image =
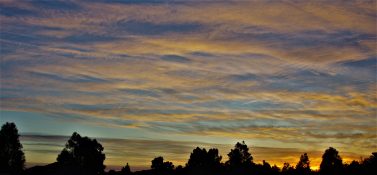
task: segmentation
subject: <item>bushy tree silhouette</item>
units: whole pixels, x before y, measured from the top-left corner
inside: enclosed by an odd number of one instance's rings
[[[151,162],[152,162],[151,168],[155,170],[163,169],[164,168],[163,165],[163,157],[158,157],[154,158]]]
[[[219,168],[221,165],[222,156],[219,153],[218,149],[214,148],[212,148],[208,150],[207,157],[208,166],[214,168]]]
[[[153,162],[152,163],[151,167],[154,173],[158,175],[167,174],[172,174],[174,167],[173,163],[168,161],[164,162],[164,160],[162,156],[154,158],[151,162]]]
[[[304,153],[304,154],[300,156],[300,159],[296,166],[296,170],[297,174],[302,175],[309,175],[311,173],[309,157],[308,157],[307,153]]]
[[[249,154],[249,149],[243,140],[243,143],[237,142],[233,149],[228,153],[229,160],[226,163],[227,166],[233,174],[250,174],[252,169],[253,164],[254,166],[253,159],[253,158],[250,152]]]
[[[219,154],[218,150],[216,149],[209,149],[208,153],[205,148],[200,149],[202,148],[196,147],[190,155],[190,157],[187,164],[186,165],[187,168],[194,169],[204,169],[215,168],[218,166],[220,166],[220,162],[222,158]]]
[[[68,141],[65,147],[59,155],[58,154],[57,160],[60,165],[71,168],[75,171],[84,174],[102,174],[105,167],[103,163],[105,159],[105,155],[102,152],[104,149],[100,143],[98,143],[96,139],[91,139],[87,137],[81,137],[78,133],[74,132],[71,137]]]
[[[23,171],[25,160],[24,154],[22,150],[22,145],[19,140],[19,136],[17,127],[14,123],[10,123],[6,122],[1,128],[0,133],[0,173],[3,173],[18,174],[22,171]]]
[[[205,148],[202,148],[196,147],[190,155],[190,157],[186,165],[186,167],[191,174],[197,174],[200,172],[207,174],[212,173],[216,173],[214,172],[218,171],[221,166],[221,161],[222,157],[219,154],[219,153],[218,149],[212,148],[207,151]]]
[[[320,174],[323,175],[338,175],[342,174],[343,164],[342,162],[342,158],[338,155],[338,151],[334,148],[330,147],[325,152],[322,157],[322,161],[320,165]]]

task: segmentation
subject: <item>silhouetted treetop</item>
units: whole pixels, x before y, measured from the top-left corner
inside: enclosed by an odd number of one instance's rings
[[[152,163],[151,167],[154,173],[158,175],[167,174],[171,174],[174,169],[174,167],[173,163],[168,161],[164,162],[164,160],[162,156],[154,158],[151,162],[153,162]]]
[[[159,169],[163,168],[163,157],[158,157],[154,158],[151,162],[152,163],[151,166],[152,169]]]
[[[321,175],[337,175],[342,173],[343,164],[342,162],[342,158],[338,155],[338,151],[334,148],[330,147],[325,152],[322,157],[322,161],[320,165],[320,171]]]
[[[264,164],[262,164],[265,169],[271,169],[271,166],[267,161],[263,160],[262,163]]]
[[[98,143],[96,139],[91,139],[87,137],[81,137],[78,133],[74,132],[68,141],[61,153],[58,155],[57,160],[60,164],[71,167],[75,167],[91,174],[99,174],[104,172],[105,167],[103,163],[105,159],[105,155],[102,153],[104,149],[100,143]]]
[[[300,159],[296,166],[296,169],[310,169],[310,163],[309,158],[307,154],[308,153],[304,153],[304,154],[300,156]]]
[[[218,149],[209,149],[208,153],[207,150],[204,148],[200,149],[202,148],[196,147],[190,155],[190,157],[187,164],[186,165],[187,168],[192,169],[204,169],[215,168],[219,166],[222,158],[219,154],[219,153]]]
[[[22,145],[19,140],[19,136],[17,127],[14,123],[10,123],[6,122],[1,128],[0,133],[0,173],[7,173],[18,174],[22,171],[24,167],[25,159],[24,154],[22,150]]]
[[[231,166],[237,167],[238,166],[245,166],[252,164],[253,158],[249,152],[249,148],[245,143],[244,141],[241,143],[237,142],[233,150],[232,148],[230,152],[228,155],[229,159],[227,163],[228,164]]]
[[[292,171],[293,173],[294,167],[289,164],[290,163],[285,162],[282,168],[283,175],[284,174],[291,174]]]
[[[132,174],[131,171],[129,164],[127,163],[123,168],[122,166],[121,173],[123,175],[127,175]]]
[[[303,175],[307,175],[310,174],[311,170],[310,167],[310,163],[309,158],[307,154],[308,153],[304,153],[304,154],[300,156],[300,159],[296,166],[296,170],[297,174]]]

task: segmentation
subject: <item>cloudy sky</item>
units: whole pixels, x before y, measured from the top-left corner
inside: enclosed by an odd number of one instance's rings
[[[69,137],[75,130],[82,135],[98,138],[105,147],[106,159],[105,164],[109,167],[117,167],[129,162],[131,167],[148,168],[153,157],[161,155],[176,164],[184,165],[192,149],[198,146],[219,148],[225,162],[226,155],[236,142],[244,140],[250,146],[256,162],[264,160],[280,166],[285,162],[296,163],[301,153],[308,152],[314,168],[319,165],[321,155],[326,148],[332,146],[339,150],[345,162],[367,156],[377,149],[376,48],[376,1],[349,1],[345,2],[329,1],[233,1],[112,1],[99,0],[91,1],[23,1],[1,0],[0,5],[0,100],[0,123],[15,122],[21,132],[28,165],[53,163]]]

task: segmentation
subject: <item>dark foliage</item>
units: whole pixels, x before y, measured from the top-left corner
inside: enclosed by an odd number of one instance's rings
[[[2,173],[15,174],[19,174],[23,171],[24,167],[25,159],[24,154],[22,150],[22,145],[19,140],[19,136],[18,131],[15,124],[13,123],[8,123],[8,122],[2,126],[0,132],[0,174]]]
[[[218,149],[214,149],[214,148],[208,150],[208,151],[204,148],[200,149],[202,148],[196,147],[190,155],[190,157],[187,164],[186,165],[187,172],[190,174],[218,174],[222,167],[221,162],[222,157],[219,154],[219,153]]]
[[[1,166],[0,171],[0,175],[18,174],[25,175],[125,175],[373,175],[377,174],[377,154],[375,151],[369,158],[359,161],[353,161],[348,164],[343,164],[342,160],[337,150],[331,147],[324,152],[319,171],[311,171],[309,157],[307,153],[301,155],[299,161],[295,167],[286,162],[281,169],[275,165],[271,166],[266,160],[260,164],[254,163],[253,158],[245,142],[238,143],[233,147],[228,154],[229,160],[224,163],[221,162],[222,158],[217,149],[213,148],[208,150],[198,147],[193,150],[188,161],[184,167],[180,165],[175,168],[172,162],[164,161],[164,157],[156,157],[151,162],[151,169],[142,171],[132,172],[128,163],[119,171],[112,170],[105,172],[103,163],[106,156],[102,153],[104,149],[101,144],[94,139],[86,137],[82,137],[77,133],[73,133],[62,152],[58,155],[57,162],[43,166],[36,166],[22,171],[25,159],[21,150],[22,146],[18,139],[19,135],[16,126],[12,123],[6,123],[2,128],[0,132],[0,157]],[[12,157],[9,152],[15,152],[16,157]]]
[[[253,166],[251,168],[252,171],[248,174],[253,174],[257,175],[261,174],[266,175],[275,175],[279,174],[280,170],[275,164],[272,168],[271,165],[269,163],[264,160],[263,160],[262,164],[253,164]]]
[[[369,175],[375,174],[373,175],[377,174],[377,152],[373,152],[371,156],[368,158],[364,160],[363,161],[362,166],[362,170],[363,170],[365,174],[371,174]]]
[[[311,173],[309,157],[308,157],[307,153],[303,153],[305,154],[301,155],[300,159],[296,166],[296,174],[303,175],[309,175]]]
[[[237,142],[233,150],[232,148],[229,154],[228,153],[229,160],[227,163],[227,164],[232,167],[247,166],[252,164],[253,158],[249,152],[249,148],[245,143],[244,141],[241,143]]]
[[[281,171],[281,174],[284,175],[290,175],[294,174],[295,170],[293,166],[292,166],[288,163],[284,163],[283,167]]]
[[[243,140],[243,142],[242,143],[238,142],[236,144],[233,150],[232,148],[229,154],[228,152],[228,156],[229,160],[226,163],[228,170],[234,174],[238,174],[240,175],[244,174],[248,174],[252,173],[252,167],[254,166],[253,159],[253,158],[250,152],[249,154],[249,149]]]
[[[173,163],[171,162],[164,162],[164,161],[163,157],[157,157],[151,161],[152,163],[151,167],[154,174],[159,175],[168,175],[173,173],[174,167]]]
[[[131,171],[129,164],[127,163],[121,170],[121,174],[124,175],[128,175],[132,174]]]
[[[325,152],[322,157],[322,161],[320,165],[320,171],[321,175],[341,175],[343,171],[343,167],[342,158],[338,155],[338,151],[334,148],[330,147]]]
[[[62,166],[73,170],[82,174],[102,174],[105,167],[103,163],[105,159],[105,155],[102,152],[104,149],[101,144],[96,141],[95,139],[93,140],[87,137],[81,137],[78,133],[74,132],[64,148],[57,158],[57,162]]]

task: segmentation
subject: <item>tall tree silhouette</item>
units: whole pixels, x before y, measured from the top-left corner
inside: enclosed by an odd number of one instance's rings
[[[242,143],[238,142],[236,144],[233,150],[232,148],[229,154],[228,152],[229,161],[228,159],[227,164],[229,164],[229,166],[234,167],[247,166],[252,164],[253,158],[249,152],[249,148],[245,143],[244,140]]]
[[[15,124],[14,123],[10,123],[6,122],[1,128],[0,133],[0,173],[5,173],[18,174],[22,171],[23,171],[25,160],[24,154],[22,150],[22,145],[19,140],[19,136],[18,131]]]
[[[104,149],[100,143],[98,143],[96,139],[91,139],[87,137],[81,137],[78,133],[74,132],[71,137],[68,141],[65,147],[59,155],[58,154],[57,160],[61,165],[72,168],[77,172],[81,172],[84,174],[102,174],[105,167],[103,163],[105,159],[105,155],[102,152]]]
[[[309,175],[311,171],[310,167],[310,163],[309,158],[307,154],[308,153],[303,153],[305,154],[301,155],[300,159],[296,166],[296,170],[297,174],[302,175]]]
[[[342,174],[343,165],[342,160],[342,158],[338,155],[338,151],[334,148],[330,147],[325,152],[322,157],[322,161],[320,165],[320,174],[323,175],[337,175]]]

